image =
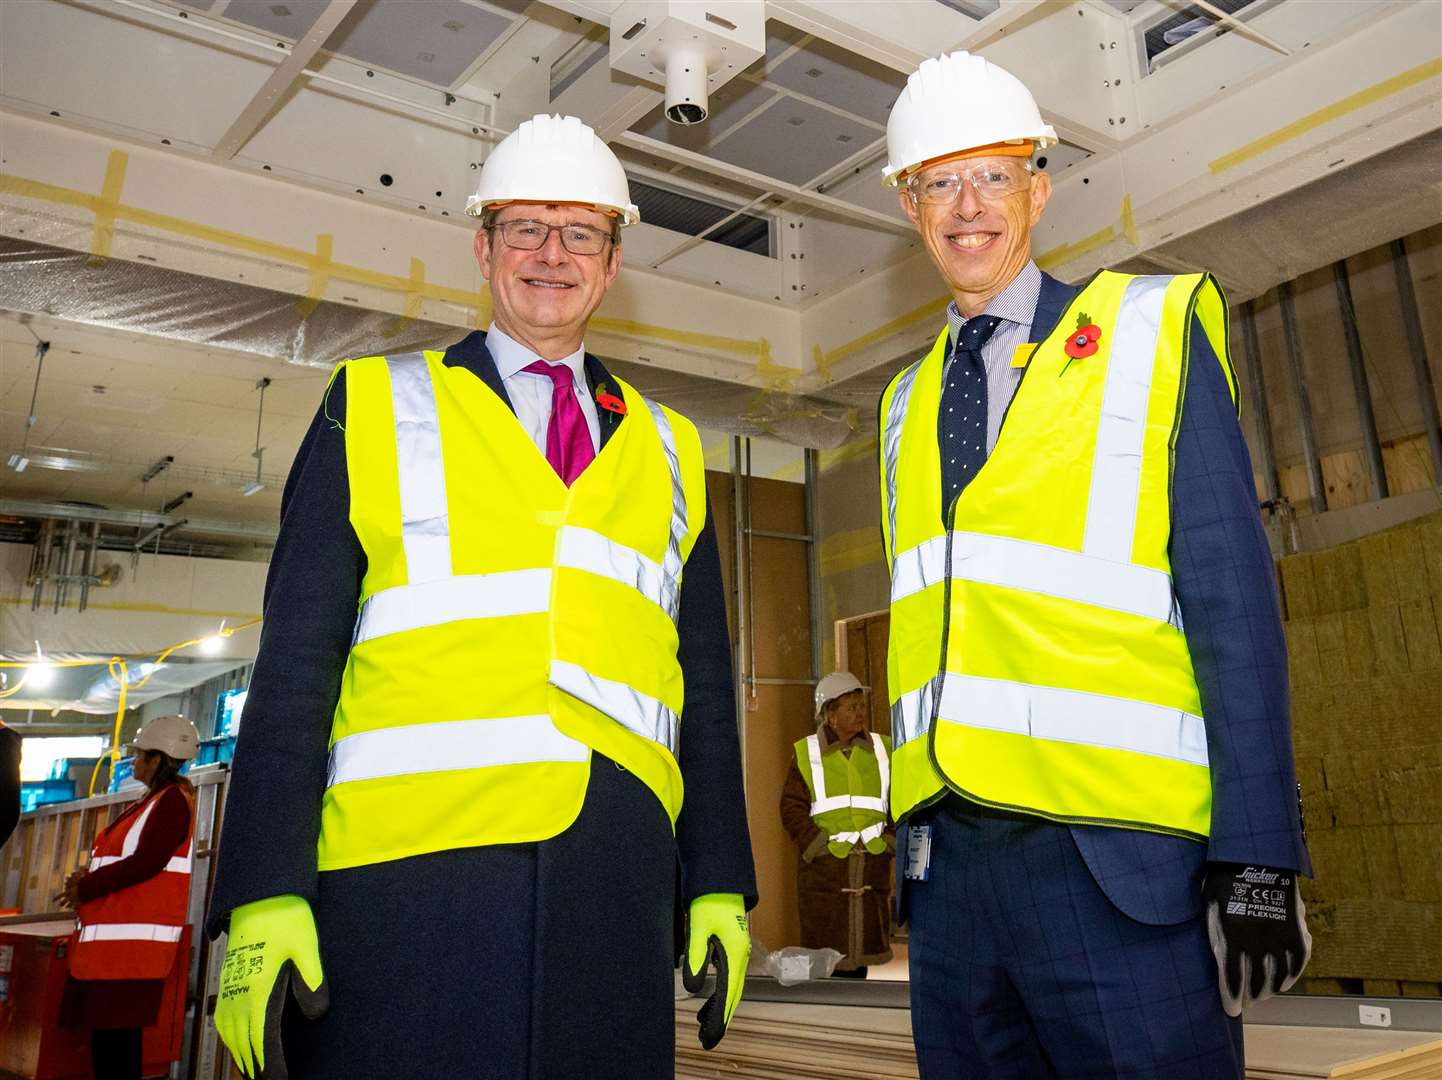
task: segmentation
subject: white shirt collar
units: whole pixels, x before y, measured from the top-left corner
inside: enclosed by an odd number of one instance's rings
[[[508,379],[541,357],[525,346],[514,340],[493,322],[486,332],[486,345],[502,379]],[[571,369],[574,379],[584,381],[584,344],[573,353],[558,361],[547,361],[553,364],[564,364]]]

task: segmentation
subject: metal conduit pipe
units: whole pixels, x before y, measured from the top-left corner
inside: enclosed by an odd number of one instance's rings
[[[820,679],[822,666],[821,627],[823,611],[820,594],[819,573],[819,541],[817,515],[818,454],[815,449],[805,448],[804,453],[805,518],[808,547],[807,554],[808,586],[811,644],[811,673],[813,682]]]
[[[1262,462],[1263,482],[1267,500],[1274,503],[1279,499],[1280,491],[1262,361],[1256,332],[1254,302],[1249,300],[1242,305],[1241,313],[1244,344],[1250,375],[1248,383],[1250,402],[1257,418],[1258,449]]]
[[[1401,306],[1408,343],[1413,360],[1420,404],[1432,459],[1432,481],[1435,486],[1442,486],[1442,431],[1431,372],[1404,241],[1398,238],[1391,243],[1391,255],[1399,302]]]
[[[1378,500],[1388,497],[1388,485],[1377,431],[1373,404],[1365,369],[1364,359],[1345,259],[1332,264],[1349,365],[1351,372],[1367,464],[1372,498]]]
[[[1326,491],[1316,444],[1311,408],[1301,358],[1296,325],[1292,285],[1289,280],[1278,285],[1284,337],[1293,392],[1297,400],[1299,426],[1312,503],[1312,513],[1321,513],[1327,509]]]
[[[1357,329],[1357,312],[1351,299],[1351,278],[1347,271],[1347,260],[1337,260],[1332,266],[1332,278],[1337,284],[1337,303],[1343,317],[1343,338],[1347,344],[1347,365],[1353,376],[1353,391],[1357,398],[1357,420],[1361,425],[1361,443],[1367,455],[1367,477],[1373,499],[1387,499],[1387,470],[1381,459],[1381,445],[1377,439],[1377,416],[1371,405],[1371,386],[1367,384],[1367,366],[1361,351],[1361,336]]]

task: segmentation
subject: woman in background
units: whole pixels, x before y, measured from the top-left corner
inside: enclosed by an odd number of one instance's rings
[[[63,1025],[90,1028],[94,1080],[140,1080],[142,1073],[142,1029],[156,1022],[166,981],[179,959],[179,944],[188,909],[195,789],[178,770],[198,752],[198,733],[184,717],[169,715],[150,720],[132,742],[135,778],[145,784],[149,792],[97,836],[88,868],[72,873],[58,899],[77,910],[80,925],[61,1008]]]

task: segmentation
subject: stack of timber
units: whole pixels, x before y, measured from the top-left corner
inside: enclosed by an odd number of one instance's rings
[[[900,1009],[742,1001],[721,1044],[713,1051],[703,1051],[698,1043],[696,1013],[701,1003],[697,998],[676,1002],[677,1080],[917,1080],[919,1074],[911,1035],[909,1010]]]
[[[1310,1080],[1314,1078],[1345,1078],[1349,1080],[1433,1080],[1442,1075],[1442,1038],[1435,1033],[1263,1025],[1246,1026],[1247,1080]]]
[[[1304,986],[1307,992],[1437,997],[1442,983],[1442,636],[1442,512],[1321,552],[1285,557],[1279,567],[1292,690],[1294,743],[1314,878],[1302,882],[1315,949]]]

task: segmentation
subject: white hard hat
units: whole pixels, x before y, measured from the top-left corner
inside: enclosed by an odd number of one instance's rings
[[[540,114],[523,123],[496,146],[482,166],[477,192],[467,200],[466,213],[478,217],[487,206],[517,201],[540,203],[581,203],[616,212],[626,225],[640,222],[639,208],[631,202],[626,174],[617,157],[592,129],[576,117]]]
[[[884,182],[894,187],[902,174],[923,163],[961,151],[998,144],[1034,142],[1041,149],[1058,141],[1054,129],[1043,121],[1033,97],[1022,82],[1006,70],[978,56],[960,51],[925,60],[911,76],[891,111],[887,126],[888,161],[883,170]]]
[[[815,688],[815,711],[817,718],[821,715],[827,703],[847,694],[866,689],[851,672],[833,672],[820,679]]]
[[[198,754],[199,737],[195,726],[182,716],[170,714],[156,717],[145,724],[130,743],[132,750],[160,751],[177,760],[191,760]]]

